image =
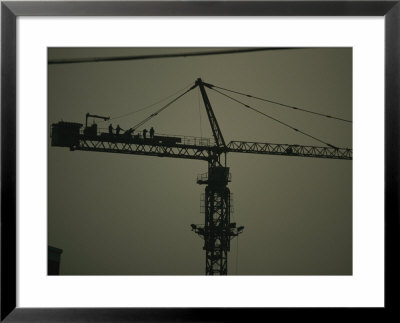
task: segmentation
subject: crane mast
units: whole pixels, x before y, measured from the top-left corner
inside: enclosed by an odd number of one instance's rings
[[[243,232],[244,227],[231,222],[232,209],[232,195],[227,185],[231,180],[231,175],[227,166],[227,153],[231,152],[306,157],[352,160],[352,149],[346,148],[308,146],[237,141],[232,141],[226,144],[205,89],[209,85],[198,78],[189,91],[198,86],[201,93],[215,142],[210,139],[172,136],[155,136],[151,138],[141,138],[137,135],[130,135],[106,133],[99,133],[96,124],[88,126],[87,121],[88,117],[99,118],[106,121],[111,118],[96,115],[86,114],[85,127],[81,132],[83,124],[61,121],[51,126],[51,145],[59,147],[69,147],[71,151],[77,150],[142,155],[203,160],[208,162],[208,172],[197,177],[197,184],[205,186],[201,207],[204,214],[204,224],[190,224],[193,231],[205,240],[203,248],[206,254],[205,269],[206,275],[228,275],[228,253],[230,249],[230,241]]]
[[[230,240],[239,234],[238,230],[235,223],[231,223],[231,193],[227,186],[230,181],[230,176],[229,169],[226,165],[226,158],[227,148],[221,131],[204,87],[203,81],[199,78],[195,83],[199,86],[216,145],[219,148],[213,152],[208,164],[208,173],[198,178],[197,183],[201,185],[205,184],[204,200],[202,200],[204,212],[204,226],[200,226],[192,225],[192,230],[204,239],[204,249],[206,253],[206,275],[227,275],[228,271],[228,253],[230,250]],[[224,154],[225,160],[225,165],[221,165],[221,155]]]

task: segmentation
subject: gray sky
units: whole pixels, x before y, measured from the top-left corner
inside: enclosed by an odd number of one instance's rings
[[[48,236],[49,245],[63,249],[60,274],[68,275],[203,275],[205,271],[205,253],[202,249],[203,241],[190,230],[190,223],[204,223],[204,217],[200,213],[200,195],[205,188],[196,184],[196,175],[207,171],[207,162],[180,159],[74,151],[49,145],[49,193]],[[308,49],[211,56],[81,64],[48,65],[48,94],[49,126],[61,120],[83,123],[86,112],[114,117],[140,109],[158,101],[194,82],[199,76],[206,82],[321,113],[352,120],[352,48]],[[233,194],[234,212],[232,221],[246,227],[238,240],[232,240],[228,264],[228,275],[347,275],[352,273],[352,161],[231,153],[228,157],[228,165],[231,169],[232,181],[229,186]],[[322,144],[243,107],[210,90],[209,97],[226,142],[237,140],[322,146]],[[259,101],[232,95],[284,122],[338,147],[352,147],[352,124],[315,116]],[[144,126],[148,129],[153,126],[157,132],[165,134],[212,137],[211,132],[199,91],[195,89]],[[99,49],[49,48],[49,58],[65,58],[152,54],[203,50],[186,48],[161,48]],[[143,111],[112,121],[114,128],[118,122],[123,129],[131,127],[161,107],[162,103]],[[101,123],[100,127],[107,127],[109,123]]]

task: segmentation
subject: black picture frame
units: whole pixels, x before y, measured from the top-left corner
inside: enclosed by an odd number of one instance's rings
[[[310,315],[309,310],[318,316],[326,314],[344,318],[343,314],[357,311],[357,315],[380,318],[397,310],[399,303],[399,278],[400,267],[397,260],[400,245],[399,236],[400,227],[399,214],[399,161],[400,149],[399,145],[400,71],[400,1],[323,1],[123,1],[57,2],[47,1],[41,2],[7,1],[1,2],[1,317],[1,321],[10,322],[87,322],[91,321],[110,322],[161,321],[214,321],[259,320],[255,317],[263,317],[268,310],[280,315],[287,312],[291,315]],[[16,174],[16,53],[16,20],[18,16],[385,16],[385,22],[385,307],[372,309],[318,309],[314,308],[302,309],[286,309],[168,308],[66,308],[60,309],[40,308],[16,308],[16,191],[17,187]],[[374,153],[373,146],[370,154]]]

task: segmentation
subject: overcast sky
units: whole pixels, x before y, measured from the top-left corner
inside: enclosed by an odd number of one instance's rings
[[[49,245],[63,249],[60,275],[205,275],[205,253],[202,239],[191,231],[190,224],[204,223],[204,217],[200,212],[200,196],[205,187],[196,184],[196,175],[207,171],[207,163],[202,161],[93,152],[71,151],[67,148],[51,147],[49,141],[48,160],[48,239]],[[314,48],[211,56],[57,65],[48,65],[48,126],[61,120],[84,123],[86,113],[115,117],[135,111],[154,103],[192,84],[199,77],[208,83],[352,121],[352,48]],[[232,178],[229,188],[233,194],[234,213],[232,221],[245,227],[243,234],[231,242],[228,264],[228,275],[352,275],[352,161],[233,153],[227,156]],[[236,140],[321,146],[322,144],[243,107],[208,89],[209,97],[226,142]],[[268,103],[231,95],[272,116],[337,147],[352,147],[352,124],[304,113]],[[211,131],[199,91],[195,89],[143,126],[163,134],[212,137]],[[204,50],[196,48],[161,48],[99,49],[49,48],[49,59],[189,52]],[[118,124],[124,129],[133,126],[161,107],[167,100],[148,109],[111,121],[114,127]],[[107,128],[109,123],[103,122],[98,126]]]

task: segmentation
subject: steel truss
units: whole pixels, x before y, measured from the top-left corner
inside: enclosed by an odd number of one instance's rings
[[[227,185],[230,180],[229,172],[229,168],[220,166],[213,166],[209,164],[208,178],[201,177],[197,179],[198,184],[207,184],[204,195],[204,201],[202,207],[204,208],[205,220],[204,225],[192,225],[192,230],[204,239],[204,246],[203,248],[206,252],[206,275],[227,275],[228,271],[228,253],[230,250],[230,240],[237,236],[242,232],[243,228],[236,228],[236,223],[230,223],[232,206],[231,203],[231,194]]]
[[[284,144],[261,143],[255,142],[233,141],[227,144],[228,152],[251,153],[259,154],[280,155],[305,157],[322,158],[337,159],[352,160],[352,149],[346,148],[321,147],[313,146],[308,146]]]
[[[149,143],[129,143],[93,140],[89,140],[81,137],[78,144],[71,147],[70,150],[92,151],[114,153],[141,155],[164,157],[169,157],[202,160],[210,160],[212,148],[205,146],[177,145],[168,145]]]
[[[206,251],[206,275],[227,275],[227,255],[230,248],[230,237],[229,233],[230,215],[230,191],[228,187],[222,187],[218,188],[210,186],[207,186],[205,190],[205,233],[205,243],[204,248]]]

